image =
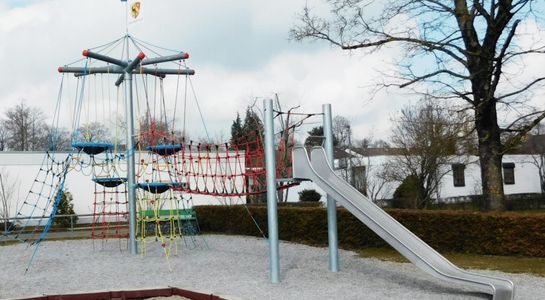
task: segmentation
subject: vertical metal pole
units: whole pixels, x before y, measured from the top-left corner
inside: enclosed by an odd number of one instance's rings
[[[125,78],[126,120],[127,127],[126,136],[126,147],[127,173],[127,183],[129,207],[129,248],[130,254],[134,255],[138,254],[136,238],[136,198],[135,168],[134,145],[134,122],[133,117],[132,84],[132,77],[131,70],[130,70],[124,74]]]
[[[354,186],[355,182],[353,176],[352,170],[351,153],[351,129],[350,125],[347,125],[346,130],[347,128],[348,138],[348,152],[347,171],[347,178],[349,183]]]
[[[5,194],[4,183],[1,172],[0,175],[0,187],[2,190],[2,197],[1,197],[3,200],[2,207],[3,205],[2,209],[4,212],[4,232],[6,235],[8,230],[9,216],[8,210],[7,208],[8,204],[7,202],[8,200]]]
[[[328,229],[329,253],[329,270],[333,272],[338,272],[339,269],[338,264],[338,245],[337,226],[336,201],[329,195],[327,195],[327,207]],[[334,156],[332,121],[331,104],[325,104],[322,106],[323,114],[323,129],[325,140],[325,149],[328,160],[333,168]]]
[[[266,99],[264,102],[265,126],[265,147],[266,169],[267,197],[268,227],[269,257],[270,255],[270,267],[271,283],[279,283],[279,255],[278,226],[276,188],[276,164],[274,144],[273,103],[271,99]]]

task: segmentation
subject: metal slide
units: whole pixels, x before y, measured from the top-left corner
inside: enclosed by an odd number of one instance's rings
[[[509,280],[465,271],[457,267],[385,212],[344,180],[337,176],[328,163],[324,149],[320,147],[316,147],[311,151],[312,163],[309,159],[306,149],[302,147],[296,147],[293,151],[293,177],[299,179],[310,179],[322,189],[400,253],[419,268],[433,276],[450,282],[463,284],[471,287],[477,291],[493,295],[494,300],[514,300],[514,284]]]

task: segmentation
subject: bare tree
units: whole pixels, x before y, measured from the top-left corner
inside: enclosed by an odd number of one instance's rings
[[[364,166],[364,173],[363,178],[358,179],[358,172],[352,172],[354,177],[354,184],[357,181],[361,181],[365,189],[365,195],[375,202],[381,200],[382,196],[389,192],[390,183],[393,181],[389,175],[388,177],[388,170],[383,167],[383,162],[372,158],[376,156],[386,155],[390,147],[386,142],[380,139],[376,140],[372,137],[367,137],[355,141],[354,144],[355,150],[360,156],[353,158],[355,169],[359,166]],[[375,152],[375,155],[371,152]]]
[[[8,134],[7,145],[10,150],[23,151],[30,151],[43,150],[44,144],[44,138],[46,135],[46,130],[45,118],[42,111],[40,109],[27,106],[23,99],[19,104],[7,110],[4,124]]]
[[[46,129],[47,134],[46,135],[46,139],[44,142],[45,149],[49,151],[67,151],[71,150],[71,135],[66,128],[55,128],[48,126]]]
[[[539,124],[536,128],[534,132],[535,135],[530,136],[529,144],[530,150],[532,154],[532,163],[537,167],[540,181],[541,193],[545,194],[545,124]]]
[[[9,173],[2,169],[0,172],[0,220],[4,225],[4,230],[8,231],[7,230],[10,222],[8,221],[11,216],[13,205],[18,206],[14,203],[14,199],[18,186],[18,179],[12,180],[11,181]]]
[[[275,94],[275,104],[276,108],[279,113],[278,120],[279,121],[281,130],[279,140],[277,152],[277,163],[279,168],[278,172],[280,177],[285,179],[291,177],[289,171],[292,167],[291,154],[294,144],[294,138],[295,128],[296,128],[302,125],[302,121],[294,119],[292,113],[295,110],[300,106],[290,107],[287,111],[283,111],[278,95],[279,94]],[[287,202],[289,193],[289,188],[284,189],[278,189],[277,192],[279,202]]]
[[[400,118],[396,122],[391,138],[393,146],[398,149],[399,155],[392,156],[386,167],[388,173],[392,180],[401,182],[410,177],[415,186],[410,187],[417,193],[412,206],[423,208],[428,206],[432,201],[433,194],[437,189],[442,177],[448,172],[448,168],[441,167],[451,163],[456,152],[457,145],[460,140],[461,133],[468,132],[468,116],[462,112],[454,113],[429,100],[414,106],[409,106],[402,110]]]
[[[388,176],[387,170],[380,165],[373,165],[370,155],[366,157],[367,163],[367,170],[365,178],[366,182],[367,191],[367,195],[372,201],[376,202],[382,199],[382,196],[388,193],[389,189],[389,184],[391,181]]]
[[[0,120],[0,151],[3,151],[7,148],[8,130],[7,131],[5,120]]]
[[[79,127],[77,134],[78,135],[76,139],[78,140],[90,142],[102,142],[111,141],[112,138],[110,130],[106,126],[101,123],[97,122],[92,122],[90,123],[86,123]]]
[[[351,150],[351,139],[352,131],[350,126],[350,122],[347,118],[343,116],[338,115],[333,118],[332,123],[332,127],[334,139],[336,143],[334,141],[335,148],[340,149],[343,156],[339,158],[341,162],[340,167],[340,174],[345,180],[349,182],[353,185],[355,185],[353,174],[353,162],[354,156]]]
[[[29,135],[28,133],[29,141],[28,139],[29,150],[33,151],[42,150],[46,149],[47,139],[47,127],[44,114],[40,109],[35,107],[31,107],[29,115]]]
[[[351,130],[350,126],[351,126],[350,122],[347,118],[343,116],[338,115],[333,118],[332,123],[332,128],[334,136],[337,137],[337,141],[338,145],[337,146],[343,147],[347,147],[349,142],[349,140],[351,137]]]
[[[521,138],[545,117],[545,112],[534,107],[523,107],[531,95],[531,91],[544,85],[545,78],[542,74],[521,76],[525,67],[524,62],[545,53],[545,42],[538,39],[531,43],[518,41],[517,29],[523,20],[529,20],[542,25],[541,17],[544,13],[544,6],[537,0],[455,0],[449,1],[421,0],[351,1],[329,0],[332,17],[327,19],[316,15],[306,6],[303,11],[299,23],[289,33],[294,40],[310,39],[323,40],[348,51],[359,49],[380,50],[384,45],[397,44],[404,46],[406,53],[399,62],[399,72],[393,82],[385,82],[383,86],[409,87],[416,91],[432,95],[437,99],[446,99],[463,102],[474,114],[474,126],[477,132],[483,195],[490,210],[504,210],[504,198],[501,162],[505,152],[520,142]],[[507,110],[514,115],[509,122],[499,122],[501,110]],[[513,134],[502,142],[502,135],[508,132]],[[423,67],[421,62],[429,62]]]

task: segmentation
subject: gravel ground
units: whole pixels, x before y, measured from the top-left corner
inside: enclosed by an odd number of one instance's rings
[[[387,262],[371,259],[358,258],[353,251],[340,251],[340,273],[327,272],[327,249],[282,242],[280,246],[281,264],[281,284],[271,284],[269,279],[267,243],[264,239],[249,237],[214,235],[208,235],[197,238],[197,244],[188,243],[189,247],[180,242],[180,251],[167,261],[159,244],[154,242],[148,245],[146,256],[130,256],[118,241],[99,242],[88,240],[54,241],[43,243],[30,271],[25,276],[25,271],[32,249],[22,244],[0,247],[0,298],[28,297],[33,295],[164,287],[170,286],[216,294],[229,299],[487,299],[488,295],[478,294],[466,288],[437,280],[420,271],[411,264]],[[545,292],[545,278],[521,274],[510,274],[486,271],[477,271],[511,279],[516,284],[516,299],[543,299]]]

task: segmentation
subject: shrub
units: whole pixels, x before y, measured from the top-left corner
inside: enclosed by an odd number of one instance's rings
[[[0,223],[0,231],[12,230],[14,228],[15,224],[12,222],[7,222],[7,226],[5,220],[4,222]]]
[[[321,202],[303,202],[299,201],[301,202],[277,202],[277,206],[280,207],[322,207],[323,203]],[[247,206],[258,207],[256,206],[263,207],[267,207],[267,203],[259,203],[255,204],[246,204]]]
[[[513,210],[511,211],[520,210],[530,210],[545,209],[545,195],[536,193],[525,193],[523,194],[516,194],[506,195],[506,203],[505,205],[507,210]]]
[[[525,193],[521,194],[511,194],[505,196],[505,207],[507,211],[513,211],[540,210],[545,209],[545,195],[537,193]],[[471,195],[467,196],[450,198],[450,200],[456,200],[450,203],[439,202],[431,206],[430,208],[437,209],[446,209],[477,210],[484,210],[485,202],[481,195]]]
[[[71,215],[75,214],[73,202],[73,197],[70,192],[66,190],[62,192],[61,198],[57,210],[56,215]],[[55,217],[53,224],[59,225],[61,227],[70,227],[71,223],[71,219],[68,217]],[[74,216],[72,219],[73,224],[77,223],[78,217]]]
[[[316,190],[312,189],[304,189],[298,193],[299,195],[299,201],[304,202],[317,202],[321,200],[322,195],[317,192]]]
[[[417,203],[418,195],[417,188],[418,190],[418,180],[415,176],[407,176],[397,188],[394,192],[392,201],[391,202],[391,208],[415,208]]]
[[[455,252],[490,255],[515,255],[545,257],[545,213],[534,213],[530,214],[509,212],[497,213],[488,213],[461,211],[390,209],[386,211],[393,217],[432,247],[441,252]],[[198,213],[201,230],[207,232],[260,236],[262,235],[248,213],[247,208],[263,232],[267,235],[267,208],[263,206],[198,206],[194,208]],[[319,246],[327,245],[327,216],[325,208],[305,207],[278,207],[279,238],[288,241],[299,242]],[[366,247],[386,247],[386,243],[344,208],[337,209],[339,246],[348,249],[354,249]]]

